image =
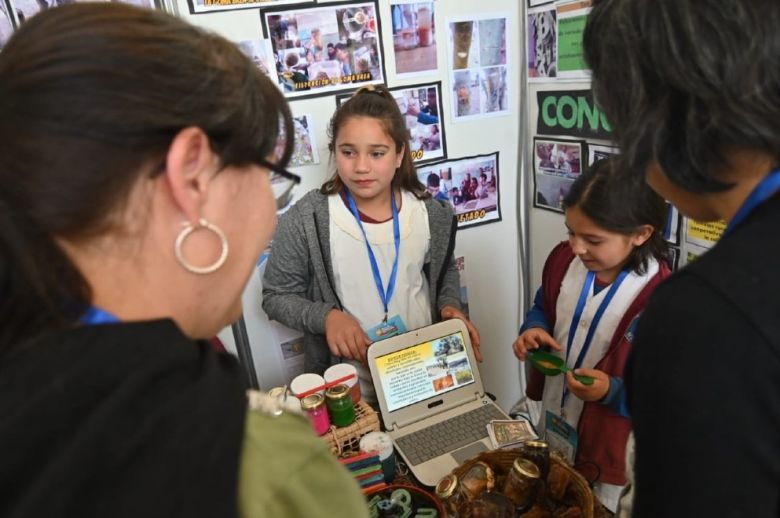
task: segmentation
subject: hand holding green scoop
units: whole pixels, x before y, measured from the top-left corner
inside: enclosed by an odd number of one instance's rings
[[[572,370],[565,363],[564,359],[549,353],[538,350],[529,350],[527,352],[527,360],[531,362],[536,369],[548,376],[555,376]],[[596,380],[592,377],[573,373],[575,379],[584,385],[590,386]]]

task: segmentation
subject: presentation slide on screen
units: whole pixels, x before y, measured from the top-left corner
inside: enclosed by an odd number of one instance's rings
[[[377,358],[376,364],[389,411],[394,411],[474,382],[474,375],[460,332],[431,341],[415,345]]]

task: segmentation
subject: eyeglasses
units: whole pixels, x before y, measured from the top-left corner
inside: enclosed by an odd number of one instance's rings
[[[257,164],[270,170],[272,174],[270,178],[276,202],[277,211],[286,207],[290,202],[292,198],[293,188],[301,182],[301,177],[277,165],[265,160],[260,160]]]

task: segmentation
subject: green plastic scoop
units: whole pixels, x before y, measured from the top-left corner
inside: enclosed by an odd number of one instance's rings
[[[565,363],[563,359],[552,354],[537,350],[527,350],[527,359],[532,363],[535,368],[547,376],[555,376],[572,370]],[[573,374],[575,379],[584,385],[590,386],[594,383],[595,379],[589,376]]]

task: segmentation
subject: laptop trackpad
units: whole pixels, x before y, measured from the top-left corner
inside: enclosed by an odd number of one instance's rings
[[[454,452],[451,453],[459,465],[479,453],[483,451],[487,451],[488,447],[481,441],[479,441]]]

